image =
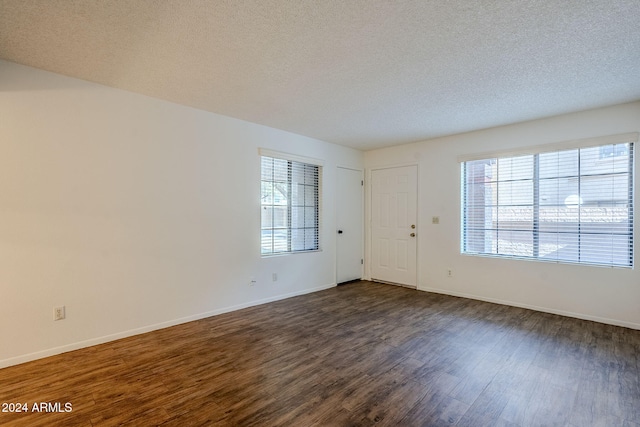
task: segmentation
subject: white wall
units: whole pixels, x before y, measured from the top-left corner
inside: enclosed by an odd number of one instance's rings
[[[418,266],[418,289],[456,295],[526,307],[640,329],[640,269],[609,268],[468,256],[460,255],[460,169],[456,158],[461,155],[517,148],[564,141],[640,131],[640,102],[632,103],[425,141],[418,143],[365,152],[365,162],[367,177],[374,168],[417,163],[419,169]],[[640,240],[640,222],[636,218],[634,226],[636,243]],[[370,230],[367,230],[366,259],[370,259]],[[440,216],[440,225],[433,225],[430,221],[433,216]],[[635,187],[640,189],[640,181],[636,165]],[[447,277],[447,269],[453,269],[453,277]],[[365,277],[371,277],[367,269]],[[640,264],[636,253],[636,264]],[[370,201],[368,197],[366,212]]]
[[[6,62],[0,60],[0,367],[238,308],[335,285],[335,195],[337,166],[362,169],[362,152],[270,128]],[[259,161],[258,146],[324,160],[322,252],[267,258],[260,258]],[[66,305],[66,320],[53,322],[53,306]],[[254,287],[248,286],[251,276],[258,280]],[[278,282],[270,280],[273,272],[278,273]]]

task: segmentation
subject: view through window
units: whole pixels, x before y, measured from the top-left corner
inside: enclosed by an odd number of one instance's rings
[[[320,166],[291,160],[272,157],[261,156],[261,251],[262,255],[319,250],[319,200]]]
[[[624,143],[509,157],[500,157],[462,162],[462,195],[463,201],[462,224],[462,253],[477,254],[550,260],[562,262],[631,267],[633,263],[633,143]]]

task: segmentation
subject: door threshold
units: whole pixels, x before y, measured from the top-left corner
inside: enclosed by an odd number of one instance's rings
[[[371,281],[378,283],[391,285],[396,286],[405,287],[405,288],[417,290],[417,286],[415,285],[410,285],[393,282],[378,279],[372,278]]]

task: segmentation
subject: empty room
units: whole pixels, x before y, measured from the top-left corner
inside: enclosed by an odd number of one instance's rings
[[[0,0],[0,426],[603,426],[640,427],[640,274],[636,268],[638,143],[640,131],[640,3],[636,0],[442,0],[250,0]]]

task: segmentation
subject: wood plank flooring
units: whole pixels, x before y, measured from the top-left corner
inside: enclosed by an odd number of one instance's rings
[[[25,426],[102,426],[123,425],[146,426],[349,426],[386,425],[419,426],[640,426],[640,331],[510,307],[367,282],[356,283],[185,324],[0,370],[0,402],[29,403],[49,402],[72,403],[72,413],[0,413],[0,425]]]

